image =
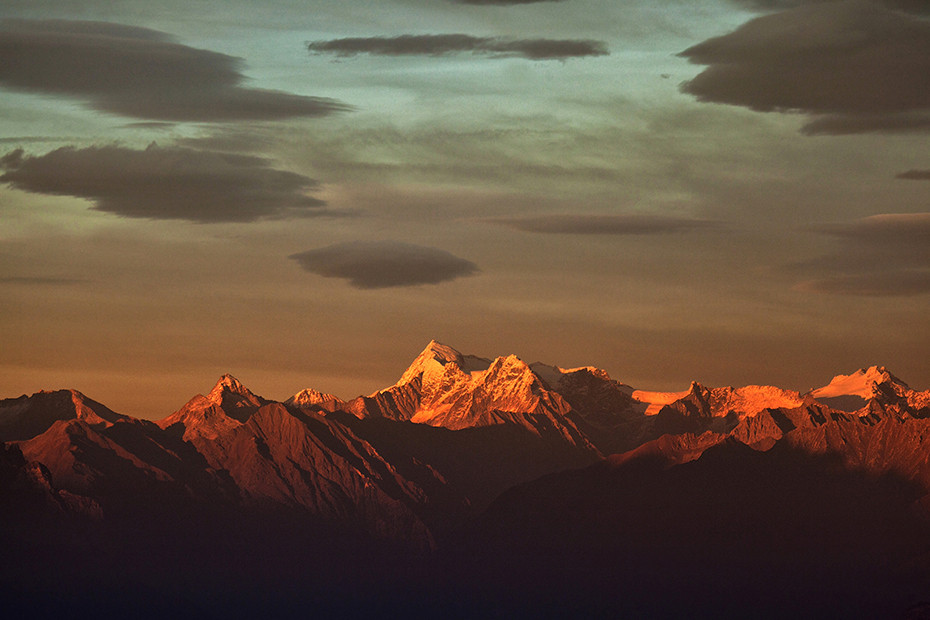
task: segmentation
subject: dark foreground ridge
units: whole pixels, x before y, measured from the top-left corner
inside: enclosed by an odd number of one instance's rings
[[[766,386],[707,388],[696,383],[679,394],[638,392],[593,368],[564,369],[507,357],[488,361],[432,342],[393,387],[349,402],[309,389],[282,403],[259,397],[228,374],[212,389],[156,423],[116,413],[76,391],[64,389],[0,402],[0,595],[5,617],[98,617],[119,614],[140,618],[365,617],[402,614],[429,617],[717,617],[920,618],[930,597],[930,393],[913,390],[882,367],[863,369],[804,395]]]

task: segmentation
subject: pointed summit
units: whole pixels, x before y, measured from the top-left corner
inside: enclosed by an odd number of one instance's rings
[[[256,396],[238,380],[232,375],[227,373],[221,376],[211,391],[206,397],[213,401],[219,403],[224,394],[234,394],[245,397],[254,397]]]
[[[427,346],[417,357],[395,385],[398,386],[407,384],[419,378],[424,385],[431,384],[443,374],[447,365],[452,364],[460,371],[466,374],[487,370],[491,363],[491,360],[469,355],[464,355],[455,349],[431,339]]]
[[[267,401],[254,394],[232,375],[227,373],[222,376],[211,391],[206,397],[210,402],[218,405],[227,412],[248,410],[246,417]]]
[[[179,423],[184,427],[184,438],[189,440],[196,436],[214,439],[219,435],[247,421],[250,416],[268,401],[256,395],[230,374],[224,374],[206,396],[198,394],[176,412],[156,422],[164,429]]]

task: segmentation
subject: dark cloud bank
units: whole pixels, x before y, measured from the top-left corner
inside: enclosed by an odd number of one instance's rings
[[[519,218],[492,218],[485,221],[510,227],[522,231],[539,233],[560,234],[632,235],[644,235],[682,232],[702,228],[712,227],[717,224],[711,221],[649,215],[582,215],[560,214],[543,216]]]
[[[930,169],[924,170],[913,169],[896,175],[896,179],[911,180],[921,180],[930,181]]]
[[[930,293],[930,213],[913,213],[909,214],[881,214],[846,223],[817,226],[815,231],[833,238],[837,248],[834,252],[790,267],[790,271],[808,278],[799,284],[798,289],[826,293],[868,296],[908,296]]]
[[[753,2],[757,6],[778,7],[799,5],[795,8],[755,18],[729,34],[716,37],[685,50],[681,55],[707,68],[682,88],[702,101],[733,104],[761,111],[795,111],[813,116],[803,130],[806,134],[840,134],[870,132],[930,131],[930,21],[912,14],[890,10],[881,4],[859,0],[839,2]],[[913,5],[926,8],[930,3],[925,2]]]
[[[23,91],[81,98],[96,110],[137,118],[170,121],[223,121],[243,119],[273,119],[321,116],[347,110],[348,106],[329,99],[304,96],[277,91],[246,88],[242,86],[241,60],[227,55],[174,43],[166,34],[148,29],[109,23],[56,20],[1,20],[0,25],[0,86]]]
[[[289,256],[307,271],[324,277],[346,279],[354,288],[371,289],[411,286],[423,284],[435,284],[479,273],[477,265],[441,249],[390,241],[347,242],[310,250]]]
[[[514,39],[479,37],[462,34],[435,34],[431,35],[403,35],[392,37],[347,38],[309,42],[308,49],[315,53],[329,53],[341,56],[364,54],[387,56],[440,56],[458,53],[467,53],[497,57],[520,57],[532,60],[549,60],[591,56],[603,56],[609,53],[605,43],[599,41],[574,39],[565,40],[549,39]]]
[[[73,196],[93,201],[95,210],[136,218],[187,220],[197,222],[247,222],[263,218],[282,217],[319,213],[325,203],[303,193],[319,186],[315,180],[296,173],[273,169],[267,159],[256,157],[178,147],[160,147],[154,144],[143,150],[135,150],[118,146],[97,146],[80,149],[66,146],[40,156],[27,156],[20,149],[0,157],[0,168],[5,169],[0,181],[20,190],[44,194]]]

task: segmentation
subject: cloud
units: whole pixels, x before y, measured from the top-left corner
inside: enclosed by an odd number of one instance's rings
[[[247,222],[262,218],[283,217],[318,213],[323,202],[304,193],[319,186],[315,180],[296,173],[273,169],[267,159],[256,157],[178,147],[160,147],[153,144],[142,151],[117,146],[96,146],[85,148],[63,147],[40,156],[24,156],[20,149],[0,158],[0,163],[6,170],[0,177],[0,181],[20,190],[36,193],[79,197],[94,201],[96,210],[126,217],[156,219],[174,219],[198,222]]]
[[[912,296],[930,293],[930,270],[914,271],[901,270],[899,271],[870,273],[829,277],[802,282],[796,286],[796,290],[820,293],[848,295],[882,297],[895,296]]]
[[[269,120],[293,117],[316,117],[347,110],[348,106],[333,100],[243,87],[242,61],[232,56],[178,44],[163,32],[112,23],[58,20],[9,20],[0,20],[0,86],[22,91],[83,99],[95,110],[148,120],[189,121]]]
[[[880,214],[867,217],[849,223],[827,224],[814,227],[815,231],[866,244],[893,244],[898,243],[904,245],[927,243],[927,251],[930,252],[930,213],[905,213],[903,214]]]
[[[927,130],[930,125],[930,21],[862,0],[816,3],[753,19],[727,35],[712,38],[680,53],[692,62],[709,67],[681,87],[701,101],[743,106],[759,111],[800,112],[814,117],[804,130],[808,134],[851,133],[885,131]]]
[[[11,276],[7,277],[0,277],[0,285],[6,284],[19,285],[56,286],[78,284],[86,282],[85,280],[70,278],[57,277],[27,276]]]
[[[547,2],[561,2],[566,0],[451,0],[454,2],[459,4],[478,5],[498,5],[503,6],[529,4]]]
[[[484,221],[508,226],[521,231],[554,234],[638,235],[647,235],[689,231],[694,229],[715,226],[715,222],[700,220],[652,215],[584,215],[561,214],[532,217],[515,218],[491,218]]]
[[[930,181],[930,170],[921,170],[913,169],[896,175],[896,179],[913,180],[925,180]]]
[[[892,113],[854,116],[830,115],[816,117],[802,127],[801,132],[806,135],[845,135],[869,133],[896,134],[930,132],[930,113]]]
[[[828,2],[833,2],[837,0],[731,0],[736,4],[744,7],[750,10],[769,11],[781,10]],[[924,0],[871,0],[875,2],[893,9],[916,13],[930,13],[930,5]]]
[[[379,37],[347,38],[309,42],[308,49],[315,53],[329,53],[341,56],[364,54],[387,56],[439,56],[457,53],[468,53],[498,57],[520,57],[532,60],[547,60],[591,56],[603,56],[609,53],[605,43],[599,41],[580,39],[516,39],[477,37],[464,34],[440,34],[436,35],[402,35],[394,37]]]
[[[912,213],[908,214],[881,214],[845,223],[823,225],[813,228],[816,232],[832,237],[837,246],[835,252],[789,266],[789,271],[807,278],[796,286],[800,290],[828,293],[867,296],[908,296],[930,293],[930,213]]]
[[[435,284],[478,273],[479,269],[475,264],[441,249],[390,241],[347,242],[310,250],[289,256],[298,262],[304,270],[324,277],[346,279],[354,288],[371,289],[411,286],[423,284]]]

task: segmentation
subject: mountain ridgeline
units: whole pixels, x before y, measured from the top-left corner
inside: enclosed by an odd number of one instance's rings
[[[322,615],[358,616],[416,606],[425,613],[472,617],[520,613],[656,616],[785,615],[873,617],[920,612],[921,594],[930,590],[930,391],[915,390],[880,366],[859,370],[804,394],[771,386],[708,387],[695,383],[681,393],[637,390],[590,366],[569,369],[507,357],[481,359],[432,341],[392,387],[348,401],[307,388],[281,403],[258,396],[230,375],[157,422],[117,413],[71,389],[0,400],[0,530],[7,559],[0,570],[0,593],[15,606],[37,612],[69,613],[92,600],[97,610],[148,615],[245,617],[266,612],[285,617],[303,615],[309,604]]]

